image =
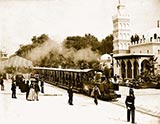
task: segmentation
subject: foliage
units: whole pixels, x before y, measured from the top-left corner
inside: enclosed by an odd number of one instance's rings
[[[101,56],[103,54],[109,53],[107,54],[112,53],[113,49],[113,35],[110,35],[108,36],[104,39],[102,41],[100,45],[100,52]]]
[[[85,34],[85,35],[84,37],[78,36],[67,37],[63,43],[64,47],[70,49],[70,48],[74,48],[74,49],[78,50],[90,47],[91,46],[92,51],[98,51],[100,44],[97,38],[90,34]]]
[[[142,78],[140,79],[144,82],[151,83],[149,82],[153,82],[157,79],[154,77],[157,77],[157,75],[155,75],[154,70],[154,66],[156,63],[157,58],[151,57],[148,61],[145,68],[146,68],[145,71],[142,72],[140,76],[137,77]]]
[[[92,68],[98,70],[100,69],[98,60],[96,60],[97,58],[89,60],[82,59],[74,60],[75,59],[71,52],[70,55],[67,56],[68,53],[62,53],[58,51],[53,48],[44,56],[34,60],[33,62],[34,66],[51,67],[73,68],[82,68],[80,69],[87,68]],[[97,54],[111,53],[113,49],[113,37],[114,36],[110,35],[101,41],[103,42],[99,42],[97,38],[94,36],[90,34],[86,34],[82,37],[83,36],[70,36],[65,39],[62,44],[63,45],[63,49],[67,49],[68,51],[77,52],[83,49],[90,48],[91,51]],[[21,46],[15,53],[15,54],[25,58],[27,59],[31,59],[28,56],[28,54],[32,54],[33,52],[33,50],[37,50],[36,48],[40,47],[41,45],[46,43],[47,41],[52,40],[45,34],[43,34],[38,37],[37,36],[33,36],[31,40],[33,42],[30,44]],[[41,51],[46,51],[46,49],[40,49],[40,53],[41,55]]]

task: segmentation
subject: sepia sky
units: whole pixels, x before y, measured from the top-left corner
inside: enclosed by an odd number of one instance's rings
[[[31,38],[34,36],[39,36],[44,33],[50,35],[48,36],[58,41],[62,41],[65,37],[70,36],[78,36],[76,35],[84,36],[84,34],[89,33],[101,40],[110,34],[111,34],[113,29],[112,24],[112,17],[116,12],[116,5],[118,2],[118,0],[0,0],[0,48],[6,51],[10,55],[14,53],[18,49],[20,44],[27,44],[31,43]],[[126,0],[126,8],[131,17],[131,32],[132,34],[136,33],[141,35],[148,30],[157,26],[156,25],[157,20],[160,20],[160,0]]]

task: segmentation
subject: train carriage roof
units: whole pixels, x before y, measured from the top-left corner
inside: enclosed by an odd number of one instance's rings
[[[38,70],[49,70],[60,71],[73,72],[86,72],[93,71],[93,69],[69,69],[55,68],[41,67],[33,67],[33,69]]]

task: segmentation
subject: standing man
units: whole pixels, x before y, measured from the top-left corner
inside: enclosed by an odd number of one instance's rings
[[[11,86],[12,94],[12,98],[17,98],[16,95],[16,85],[14,81],[13,81]]]
[[[133,89],[131,87],[129,91],[129,96],[127,96],[125,102],[127,109],[127,120],[129,123],[130,119],[130,115],[132,118],[132,123],[135,123],[135,107],[134,102],[135,98]]]
[[[38,83],[38,81],[37,81],[34,86],[35,91],[35,95],[34,98],[38,101],[39,101],[38,96],[38,94],[40,90]]]
[[[71,85],[68,90],[67,90],[69,98],[68,103],[70,104],[68,105],[73,105],[73,90]]]
[[[27,100],[29,93],[30,88],[29,85],[29,80],[27,80],[25,85],[26,93],[26,100]]]
[[[4,89],[4,83],[3,76],[0,76],[0,79],[1,91],[5,90]]]
[[[90,94],[94,94],[91,96],[94,96],[94,101],[97,106],[98,104],[98,99],[97,101],[99,95],[100,96],[101,95],[100,90],[96,84],[93,88],[92,93]]]
[[[41,93],[44,93],[44,83],[43,78],[40,82],[41,89]]]

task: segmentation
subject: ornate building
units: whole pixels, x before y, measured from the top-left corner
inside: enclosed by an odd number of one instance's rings
[[[114,74],[119,75],[120,78],[136,78],[136,76],[141,74],[145,69],[146,64],[149,60],[151,58],[156,58],[157,62],[155,66],[155,72],[159,73],[160,59],[160,35],[159,20],[157,26],[157,27],[150,30],[144,35],[141,38],[137,35],[131,37],[130,32],[130,18],[129,14],[124,10],[126,10],[125,1],[123,0],[119,1],[119,2],[117,6],[117,14],[112,18],[113,24],[113,34],[114,38],[113,45],[113,58]]]

